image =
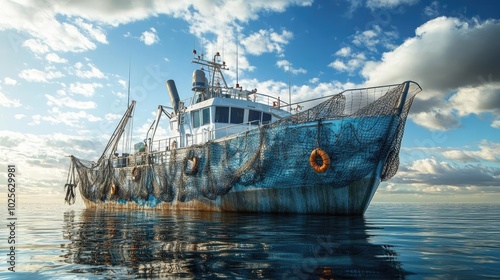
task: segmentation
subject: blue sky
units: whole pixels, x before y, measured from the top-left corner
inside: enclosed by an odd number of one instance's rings
[[[227,1],[126,1],[8,0],[0,3],[0,156],[1,165],[11,163],[18,165],[18,190],[25,199],[52,198],[63,200],[62,190],[65,183],[69,153],[81,158],[97,160],[126,107],[129,64],[130,68],[131,98],[137,100],[134,124],[135,141],[141,141],[153,119],[158,104],[171,105],[164,83],[169,79],[175,79],[182,100],[191,96],[191,74],[196,67],[190,63],[193,48],[210,57],[218,50],[230,68],[225,77],[232,86],[236,83],[236,54],[238,49],[238,82],[246,88],[288,99],[288,80],[294,101],[336,93],[343,89],[361,86],[391,84],[411,80],[418,82],[425,90],[417,96],[410,114],[401,150],[401,164],[397,175],[380,186],[373,201],[472,202],[497,202],[500,198],[500,6],[494,1],[357,0],[319,1],[305,0]],[[6,180],[5,172],[0,172],[1,181]],[[159,133],[168,134],[164,128]]]

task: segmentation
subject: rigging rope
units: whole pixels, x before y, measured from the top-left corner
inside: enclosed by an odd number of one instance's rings
[[[75,203],[75,189],[77,185],[75,174],[75,167],[73,162],[73,158],[71,155],[71,160],[69,169],[68,173],[67,182],[64,187],[65,187],[66,193],[65,198],[65,202],[71,205]]]

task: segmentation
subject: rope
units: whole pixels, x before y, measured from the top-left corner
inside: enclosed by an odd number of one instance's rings
[[[66,191],[65,200],[65,202],[69,204],[70,205],[74,204],[76,199],[75,196],[75,189],[77,185],[76,183],[75,172],[75,167],[73,161],[73,156],[71,156],[71,160],[69,169],[68,173],[67,182],[64,187]]]

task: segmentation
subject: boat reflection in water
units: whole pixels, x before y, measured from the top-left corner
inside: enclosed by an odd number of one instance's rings
[[[69,241],[63,245],[63,258],[71,268],[67,273],[118,278],[187,278],[200,277],[213,278],[332,279],[355,278],[404,279],[408,274],[397,259],[397,254],[390,245],[372,244],[370,238],[374,229],[361,217],[289,215],[257,215],[209,212],[186,212],[166,213],[142,211],[117,211],[85,209],[79,214],[72,211],[65,213],[63,237]]]

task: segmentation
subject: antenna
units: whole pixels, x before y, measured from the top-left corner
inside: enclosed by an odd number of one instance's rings
[[[290,83],[291,67],[289,60],[288,62],[288,85],[289,101],[289,110],[291,114],[291,90]]]
[[[130,84],[131,68],[131,58],[129,58],[128,81],[127,98],[128,96],[127,101],[127,108],[129,107],[130,103]]]
[[[128,130],[128,132],[125,136],[125,140],[122,144],[122,152],[128,150],[126,151],[130,152],[130,149],[132,137],[133,124],[129,124],[128,120],[125,125],[125,126]],[[130,106],[130,99],[131,69],[131,56],[129,59],[128,79],[127,100],[127,108],[131,107]],[[132,117],[132,113],[128,115],[128,118],[133,120]]]
[[[238,56],[239,42],[239,36],[237,36],[236,45],[236,88],[239,88],[239,75],[238,60],[239,54]]]
[[[224,57],[225,51],[224,52],[225,43],[225,39],[223,35],[222,38],[222,49],[221,56],[221,60],[224,61]]]

